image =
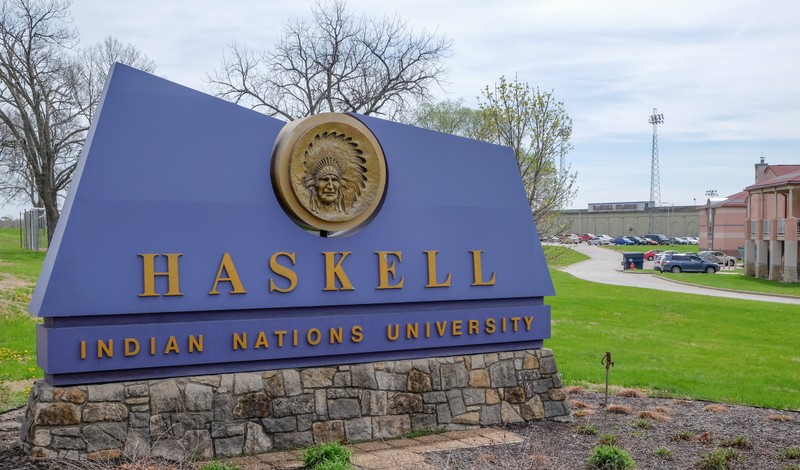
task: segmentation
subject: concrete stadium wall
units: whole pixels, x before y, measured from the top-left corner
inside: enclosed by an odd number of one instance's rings
[[[595,212],[589,213],[586,209],[564,211],[561,216],[559,226],[566,226],[564,233],[584,234],[582,233],[605,234],[615,237],[621,235],[641,235],[649,233],[659,233],[668,236],[699,236],[698,213],[698,208],[694,206],[680,206],[664,208],[657,214],[655,221],[656,229],[650,232],[650,211],[626,212]],[[553,234],[543,234],[548,236]]]

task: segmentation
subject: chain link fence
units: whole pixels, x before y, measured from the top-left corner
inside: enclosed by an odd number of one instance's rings
[[[48,247],[47,224],[44,208],[34,208],[23,212],[21,217],[20,244],[23,249],[34,251],[47,250]]]

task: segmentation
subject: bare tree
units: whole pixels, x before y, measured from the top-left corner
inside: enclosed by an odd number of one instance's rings
[[[4,169],[12,170],[11,178],[6,179],[5,193],[24,191],[44,209],[50,238],[58,219],[58,192],[69,184],[85,129],[79,114],[75,112],[76,105],[73,96],[75,74],[74,65],[63,52],[65,48],[74,46],[77,39],[77,33],[66,26],[68,2],[56,0],[5,0],[0,5],[0,132],[3,144],[0,148],[0,158],[6,163]],[[19,187],[14,188],[14,180]]]
[[[419,100],[427,97],[432,86],[442,84],[447,71],[441,61],[449,52],[451,41],[434,33],[415,34],[406,21],[397,17],[377,19],[363,16],[357,18],[348,12],[343,1],[335,0],[328,4],[317,3],[309,20],[299,19],[288,22],[283,36],[273,51],[255,52],[240,44],[234,44],[223,58],[222,68],[208,76],[208,81],[218,96],[269,114],[290,120],[326,111],[355,112],[367,115],[379,115],[395,118],[402,116]]]
[[[87,120],[91,121],[105,84],[110,67],[115,63],[120,63],[128,65],[149,73],[155,72],[156,66],[154,61],[131,44],[124,44],[112,36],[108,36],[102,41],[84,50],[79,53],[77,71],[79,75],[77,85],[78,101],[86,104]]]
[[[108,69],[113,62],[123,62],[151,71],[154,67],[152,62],[129,45],[125,46],[111,38],[78,54],[72,53],[78,39],[77,32],[69,27],[68,0],[3,0],[0,4],[0,171],[0,193],[6,200],[27,199],[35,206],[44,208],[48,229],[48,239],[52,238],[59,215],[59,197],[69,186],[85,136],[105,81]]]
[[[560,211],[572,201],[577,192],[577,173],[571,172],[569,166],[560,164],[560,158],[573,147],[569,142],[572,132],[572,120],[566,112],[563,103],[555,99],[552,92],[543,92],[515,79],[512,83],[501,77],[500,82],[492,87],[486,86],[483,91],[483,97],[479,98],[479,108],[483,115],[483,126],[480,133],[484,140],[511,147],[514,151],[533,215],[540,233],[558,232],[557,221]]]

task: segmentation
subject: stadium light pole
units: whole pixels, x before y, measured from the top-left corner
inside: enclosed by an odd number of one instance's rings
[[[650,233],[656,233],[656,217],[658,208],[661,204],[659,164],[658,157],[657,125],[665,123],[663,114],[657,113],[657,108],[653,108],[653,113],[649,118],[649,123],[653,125],[652,149],[651,160],[651,174],[650,197],[651,206],[650,209]]]

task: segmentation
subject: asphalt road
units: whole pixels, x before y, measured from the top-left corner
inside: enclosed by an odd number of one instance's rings
[[[596,246],[590,246],[586,244],[572,245],[571,248],[590,257],[591,259],[562,268],[564,271],[584,280],[600,283],[652,289],[675,292],[759,301],[800,305],[800,298],[791,298],[769,295],[727,291],[694,286],[672,282],[651,274],[642,274],[626,273],[622,271],[622,255],[618,252]],[[685,276],[702,276],[707,274],[686,273]],[[652,262],[645,261],[645,268],[652,268]],[[718,272],[716,275],[725,275]]]

